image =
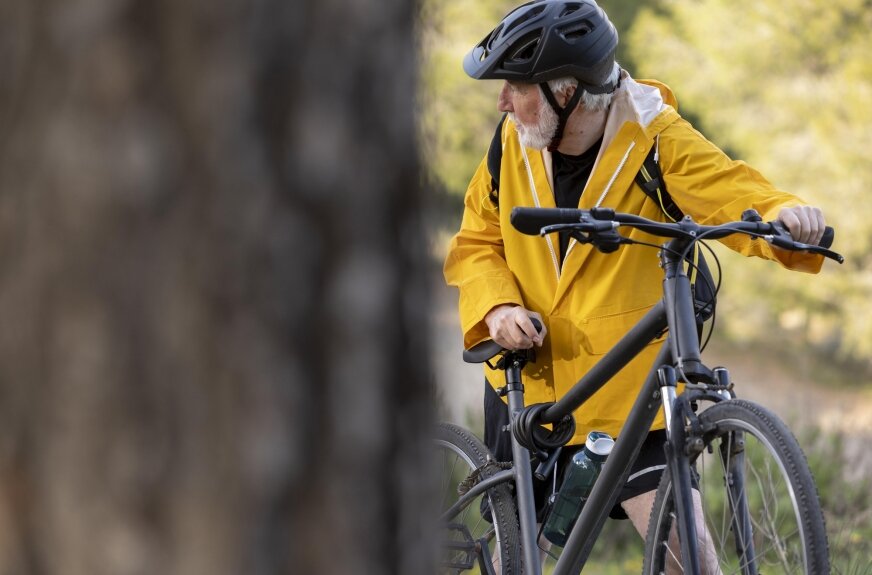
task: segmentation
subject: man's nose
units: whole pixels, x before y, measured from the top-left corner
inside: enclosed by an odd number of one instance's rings
[[[503,86],[499,94],[498,99],[498,110],[501,112],[505,112],[512,113],[513,109],[509,92],[510,88],[507,82],[504,82]]]

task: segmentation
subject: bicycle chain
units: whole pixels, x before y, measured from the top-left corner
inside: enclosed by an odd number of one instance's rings
[[[492,460],[475,469],[462,481],[457,485],[457,491],[460,496],[464,495],[483,479],[499,471],[512,468],[513,464],[510,462],[498,462]]]

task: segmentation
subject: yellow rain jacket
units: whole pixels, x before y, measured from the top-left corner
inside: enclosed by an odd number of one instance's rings
[[[467,348],[490,336],[483,317],[497,304],[516,303],[541,314],[549,332],[535,362],[524,369],[525,403],[553,402],[564,395],[662,296],[657,250],[641,246],[624,246],[608,255],[571,240],[561,268],[559,264],[559,241],[556,234],[546,238],[518,233],[509,222],[512,206],[556,207],[552,189],[551,154],[521,147],[513,122],[506,118],[502,132],[503,151],[499,179],[499,210],[489,197],[492,185],[485,157],[468,186],[461,229],[452,239],[444,267],[446,282],[459,288],[459,307],[464,344]],[[680,209],[704,225],[739,220],[744,209],[755,208],[767,222],[776,219],[779,209],[804,204],[799,198],[779,190],[744,162],[733,161],[677,114],[674,96],[665,85],[652,81],[636,82],[624,73],[620,88],[615,92],[608,116],[602,145],[578,208],[605,207],[663,221],[664,213],[633,181],[651,147],[658,145],[659,162],[668,191]],[[583,443],[588,431],[599,430],[617,436],[661,344],[655,341],[576,412],[576,434],[571,443]],[[787,268],[816,273],[822,265],[822,257],[796,252],[773,251],[767,243],[736,235],[722,241],[739,253],[777,260]],[[504,374],[485,367],[487,380],[496,387],[503,385]],[[662,240],[634,230],[630,236],[661,244]],[[661,411],[652,428],[665,427]]]

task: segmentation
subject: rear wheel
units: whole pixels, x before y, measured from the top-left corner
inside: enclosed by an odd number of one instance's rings
[[[474,500],[455,517],[446,524],[440,526],[440,573],[459,573],[478,568],[479,557],[487,561],[498,558],[499,562],[496,571],[505,575],[521,573],[519,531],[516,507],[508,483],[502,483],[490,489]],[[450,424],[441,424],[437,430],[436,447],[441,473],[440,483],[441,513],[450,508],[459,498],[458,487],[472,472],[488,463],[488,450],[476,436],[461,427]],[[484,468],[482,478],[490,477],[497,470]],[[487,542],[487,553],[479,544],[483,541]]]
[[[829,574],[828,550],[824,521],[814,483],[805,458],[792,434],[778,418],[762,407],[742,400],[731,400],[714,405],[699,415],[704,445],[702,452],[691,457],[691,466],[699,476],[700,499],[709,541],[707,552],[715,555],[721,573],[744,575],[762,573],[805,574]],[[655,498],[647,536],[643,574],[682,573],[674,532],[675,518],[671,476],[667,470],[663,476]],[[716,573],[717,569],[707,568],[702,547],[700,551],[702,573]]]

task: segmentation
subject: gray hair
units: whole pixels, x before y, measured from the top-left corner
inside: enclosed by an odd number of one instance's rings
[[[591,94],[586,91],[582,90],[580,102],[586,110],[595,111],[604,110],[608,108],[612,99],[613,93],[601,94]],[[548,81],[548,86],[554,94],[569,87],[576,87],[578,83],[577,79],[573,77],[564,77]],[[616,82],[621,72],[620,66],[615,62],[612,72],[606,82]]]

